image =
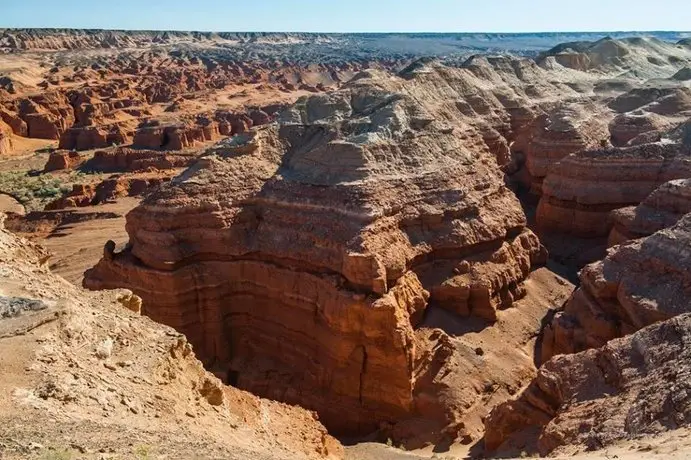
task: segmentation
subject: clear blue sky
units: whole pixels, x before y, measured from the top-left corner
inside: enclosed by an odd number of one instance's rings
[[[0,0],[0,27],[50,27],[230,31],[267,31],[370,32],[405,31],[454,32],[596,31],[637,30],[691,30],[691,0],[401,0],[116,0]]]

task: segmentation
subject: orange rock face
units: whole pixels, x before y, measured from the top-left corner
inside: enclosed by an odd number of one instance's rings
[[[79,153],[59,150],[51,153],[47,162],[44,168],[44,172],[48,172],[60,170],[72,169],[82,164],[85,160]]]
[[[416,380],[449,358],[428,356],[436,341],[449,341],[445,333],[432,334],[415,331],[431,303],[464,315],[495,320],[498,309],[508,308],[525,293],[521,285],[533,265],[543,262],[545,254],[536,237],[526,227],[525,217],[514,195],[504,186],[501,173],[479,130],[465,123],[462,112],[445,122],[437,121],[439,112],[455,106],[453,100],[426,97],[447,78],[459,78],[451,70],[441,67],[405,79],[364,73],[339,92],[302,99],[284,115],[280,125],[257,129],[219,144],[202,159],[128,215],[129,246],[124,252],[105,257],[85,278],[85,286],[96,289],[127,285],[144,298],[144,313],[185,333],[205,363],[233,384],[265,396],[313,408],[334,432],[359,435],[377,428],[381,422],[396,422],[429,413],[432,404],[444,427],[444,403],[417,401]]]
[[[542,354],[544,360],[561,353],[571,353],[602,346],[608,341],[634,332],[653,323],[667,319],[690,310],[691,294],[688,281],[687,243],[689,239],[688,229],[691,224],[691,216],[687,215],[671,228],[660,231],[646,238],[626,243],[611,250],[605,259],[585,267],[580,274],[581,286],[566,304],[563,312],[557,313],[550,325],[545,330]]]
[[[174,153],[160,150],[148,150],[124,148],[119,147],[114,149],[96,151],[93,157],[86,163],[85,167],[90,170],[105,172],[143,172],[151,169],[162,170],[168,170],[176,168],[183,168],[190,165],[195,159],[195,154]]]
[[[542,367],[538,375],[517,399],[497,406],[486,419],[485,447],[491,452],[503,446],[545,456],[562,447],[578,448],[582,450],[598,450],[622,440],[659,434],[666,431],[688,426],[691,422],[691,401],[686,387],[691,372],[688,342],[691,338],[691,315],[685,314],[645,328],[625,338],[614,340],[599,348],[572,355],[557,356]]]
[[[0,120],[0,155],[7,155],[11,153],[13,149],[13,143],[11,137],[12,132],[9,127],[5,123]]]
[[[667,181],[691,176],[691,157],[686,146],[673,142],[658,142],[619,149],[591,150],[571,155],[552,167],[543,184],[543,194],[537,210],[537,223],[542,229],[559,231],[580,236],[605,236],[609,234],[612,222],[607,218],[612,210],[638,204],[659,186]]]
[[[691,212],[691,179],[679,179],[664,183],[652,193],[638,206],[618,209],[612,212],[611,218],[613,225],[608,240],[609,246],[614,246],[630,240],[648,236],[658,231],[673,225],[684,215]]]

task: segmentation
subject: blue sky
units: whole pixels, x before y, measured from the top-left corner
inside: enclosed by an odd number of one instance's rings
[[[0,0],[0,27],[51,27],[231,31],[385,32],[393,31],[466,32],[587,31],[650,30],[691,30],[691,0],[419,0],[225,0]]]

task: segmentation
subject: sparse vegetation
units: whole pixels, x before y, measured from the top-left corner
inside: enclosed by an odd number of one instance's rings
[[[0,193],[5,193],[10,195],[17,199],[29,211],[42,209],[46,204],[71,190],[72,184],[79,183],[88,182],[86,174],[81,172],[73,171],[61,175],[43,174],[34,175],[27,171],[6,171],[0,173]]]
[[[142,460],[148,460],[152,459],[151,446],[145,445],[140,445],[135,448],[134,453],[135,454],[137,459]]]

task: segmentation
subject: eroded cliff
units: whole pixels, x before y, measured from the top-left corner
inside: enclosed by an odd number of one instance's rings
[[[417,378],[446,366],[456,347],[446,334],[415,331],[431,306],[492,322],[526,293],[522,282],[547,256],[536,237],[526,227],[525,216],[515,196],[504,186],[502,174],[479,129],[468,123],[457,102],[461,95],[447,82],[467,78],[468,71],[432,65],[396,77],[364,72],[338,92],[303,99],[282,115],[282,122],[216,145],[204,158],[128,215],[129,246],[123,253],[106,252],[102,261],[85,275],[85,286],[94,289],[126,285],[143,297],[145,314],[185,332],[206,364],[233,383],[255,393],[316,409],[329,428],[340,434],[361,434],[380,427],[381,423],[411,419],[433,406],[444,427],[444,403],[422,403],[416,397]],[[523,376],[531,375],[532,363],[526,363]]]

